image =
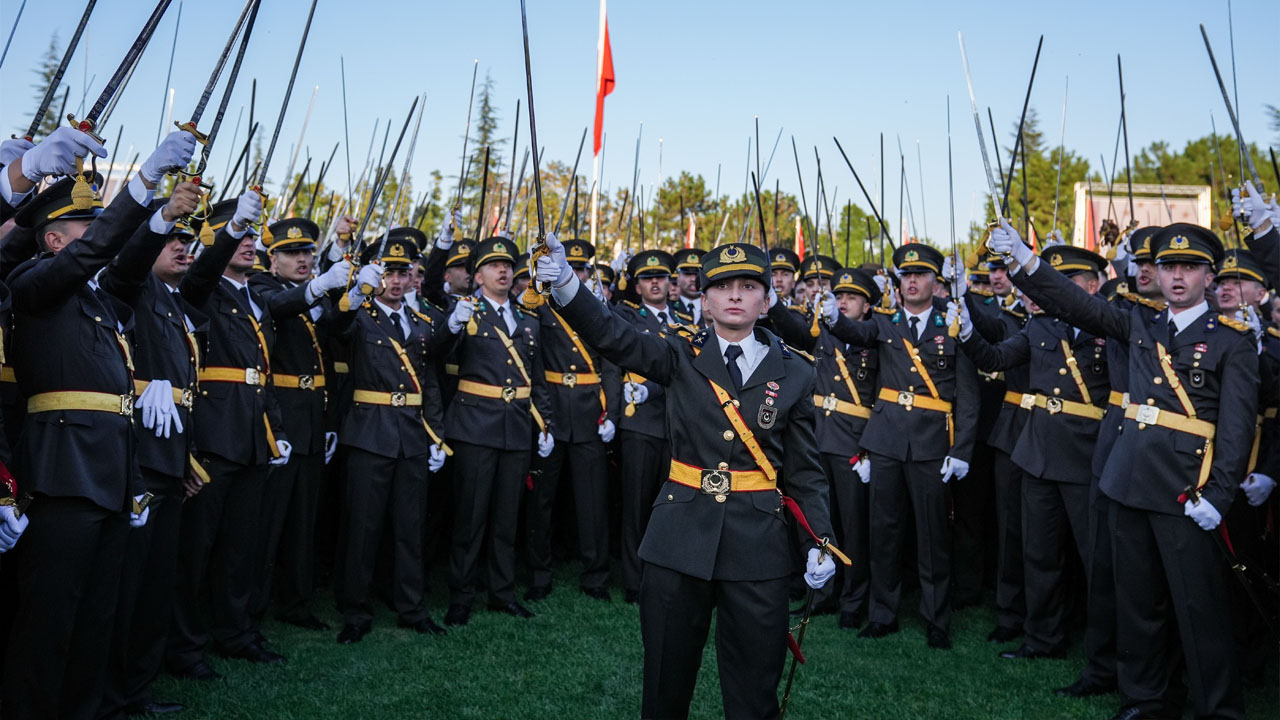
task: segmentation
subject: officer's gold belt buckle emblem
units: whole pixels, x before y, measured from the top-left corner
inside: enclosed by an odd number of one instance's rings
[[[1034,408],[1036,399],[1034,394],[1027,393],[1023,393],[1021,397],[1020,408],[1026,410],[1030,410]]]
[[[717,500],[731,492],[731,474],[727,471],[716,469],[703,469],[701,472],[701,488],[703,493],[717,496]]]
[[[1055,415],[1061,412],[1063,407],[1062,400],[1059,398],[1054,397],[1052,398],[1046,398],[1046,409],[1050,415]]]
[[[398,392],[400,391],[390,393],[390,403],[392,407],[405,407],[407,403],[407,396],[405,392]]]
[[[310,375],[300,375],[298,381],[299,388],[305,390],[313,390],[315,386],[314,376]]]
[[[563,373],[563,384],[567,387],[572,389],[576,386],[577,382],[577,377],[575,373]]]
[[[131,394],[120,395],[120,415],[127,417],[132,417],[134,412],[134,396]]]
[[[190,388],[183,388],[181,391],[181,404],[184,408],[191,409],[194,402],[194,391]]]
[[[908,411],[912,410],[914,405],[915,393],[908,391],[898,391],[897,404],[904,407]]]
[[[503,387],[501,394],[501,398],[507,403],[511,403],[516,398],[517,390],[515,387]]]
[[[830,395],[823,398],[822,407],[823,410],[828,412],[835,411],[838,406],[838,400],[834,395]]]
[[[254,368],[245,368],[245,383],[251,385],[257,385],[261,384],[261,377],[258,369]]]
[[[1160,413],[1160,409],[1154,406],[1148,405],[1139,405],[1137,411],[1136,420],[1140,423],[1148,425],[1154,425],[1158,423]]]

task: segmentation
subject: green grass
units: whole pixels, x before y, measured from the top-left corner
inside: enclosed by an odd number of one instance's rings
[[[528,622],[478,609],[469,625],[437,638],[396,628],[394,614],[379,606],[372,633],[356,646],[339,646],[335,641],[340,619],[328,594],[316,598],[317,614],[334,626],[333,632],[311,632],[272,622],[263,629],[274,649],[289,657],[285,665],[266,667],[210,656],[209,663],[226,677],[208,684],[162,677],[154,687],[156,698],[186,703],[182,718],[291,718],[356,720],[366,718],[630,718],[639,717],[642,657],[637,607],[623,604],[620,591],[611,604],[600,603],[579,593],[571,566],[561,571],[555,592],[547,600],[529,605],[538,616]],[[854,632],[839,630],[833,615],[813,619],[804,644],[808,665],[798,668],[788,718],[955,718],[994,719],[1109,718],[1118,706],[1117,696],[1075,700],[1055,697],[1050,690],[1073,682],[1084,663],[1077,646],[1065,661],[1005,661],[984,638],[994,624],[994,611],[987,607],[959,611],[953,620],[953,651],[941,652],[926,648],[921,621],[914,617],[915,598],[904,598],[903,631],[880,640],[859,640]],[[708,643],[690,717],[722,717],[713,642]],[[1267,687],[1247,694],[1249,717],[1278,717],[1276,674],[1273,667]],[[430,605],[435,620],[442,621],[444,577],[436,575]]]

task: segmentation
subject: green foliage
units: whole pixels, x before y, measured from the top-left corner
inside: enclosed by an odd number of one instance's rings
[[[33,71],[37,79],[32,85],[34,101],[31,106],[31,114],[35,113],[51,85],[62,58],[63,52],[59,50],[58,36],[56,32],[51,35],[48,47]],[[54,97],[38,128],[33,139],[37,142],[58,127],[61,119],[58,114],[61,105],[59,98]],[[24,134],[28,128],[25,124],[17,131]]]

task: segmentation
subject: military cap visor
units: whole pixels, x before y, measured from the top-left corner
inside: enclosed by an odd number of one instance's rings
[[[517,278],[526,277],[530,275],[528,260],[528,256],[523,254],[517,263],[516,263],[513,274],[513,278]]]
[[[611,266],[602,262],[598,262],[595,266],[599,274],[601,279],[605,284],[609,285],[613,284],[616,278],[615,272]]]
[[[1234,249],[1225,251],[1225,256],[1218,267],[1216,274],[1218,280],[1229,279],[1243,279],[1256,281],[1266,287],[1270,287],[1261,267],[1256,258],[1250,251],[1241,249]]]
[[[419,258],[419,252],[415,244],[405,239],[394,239],[388,238],[384,249],[380,241],[369,244],[361,254],[361,262],[365,264],[376,262],[389,269],[407,269]]]
[[[510,239],[499,237],[491,237],[478,244],[476,248],[471,254],[471,267],[477,269],[488,263],[503,261],[515,266],[516,262],[515,253],[518,247]]]
[[[840,265],[831,257],[820,255],[812,255],[801,263],[801,272],[803,279],[807,280],[815,277],[830,278],[840,269]]]
[[[656,275],[667,276],[671,275],[675,259],[667,252],[655,249],[643,251],[637,254],[629,261],[627,270],[630,275],[637,278]]]
[[[566,259],[571,266],[578,267],[584,267],[589,265],[595,253],[594,247],[588,241],[577,239],[570,239],[562,242],[565,252]]]
[[[896,269],[902,274],[931,272],[938,276],[942,272],[943,258],[940,252],[931,246],[920,243],[909,243],[900,247],[894,252],[893,259]]]
[[[702,256],[700,286],[703,291],[712,283],[739,277],[744,277],[757,280],[768,288],[767,277],[770,271],[769,261],[763,250],[753,245],[738,243],[734,243],[714,248]]]
[[[836,293],[848,292],[862,295],[874,306],[880,299],[881,293],[871,274],[863,270],[846,268],[837,274],[833,290]]]
[[[473,247],[473,243],[468,240],[458,240],[449,249],[445,265],[446,268],[459,266],[464,266],[468,264]]]
[[[699,249],[686,249],[681,251],[676,255],[677,261],[676,269],[680,271],[692,271],[697,272],[701,270],[702,264],[702,259],[706,252]]]
[[[268,252],[273,254],[278,251],[285,250],[291,250],[314,249],[320,232],[318,226],[313,222],[304,218],[291,218],[272,223],[264,234],[263,240]]]
[[[1216,236],[1208,229],[1188,223],[1177,223],[1161,229],[1151,241],[1156,264],[1177,263],[1208,264],[1216,267],[1223,259],[1223,246]]]
[[[1054,246],[1044,250],[1040,255],[1049,265],[1062,274],[1069,276],[1083,272],[1100,272],[1104,270],[1107,262],[1102,256],[1082,248],[1071,246]]]
[[[1152,251],[1151,244],[1153,238],[1161,228],[1160,226],[1146,226],[1135,230],[1130,236],[1127,244],[1130,255],[1135,261],[1148,262],[1152,261]]]
[[[769,251],[772,270],[789,270],[792,272],[798,272],[800,264],[800,260],[798,256],[794,251],[784,248],[774,248]]]

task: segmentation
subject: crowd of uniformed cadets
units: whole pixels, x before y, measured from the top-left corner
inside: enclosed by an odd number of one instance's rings
[[[215,204],[187,181],[156,197],[166,175],[188,165],[197,143],[186,131],[169,134],[104,208],[100,175],[77,173],[77,159],[106,153],[93,138],[68,126],[39,142],[0,145],[3,463],[0,580],[5,604],[2,712],[10,718],[105,718],[182,710],[150,694],[161,671],[194,681],[218,680],[208,654],[258,663],[286,662],[264,634],[266,618],[328,632],[318,576],[331,579],[343,645],[362,641],[385,602],[402,628],[432,636],[465,625],[475,610],[532,618],[567,556],[587,597],[640,604],[645,648],[645,715],[685,714],[713,606],[720,605],[722,686],[729,715],[772,716],[785,645],[787,599],[815,587],[813,610],[867,641],[894,633],[917,613],[928,647],[950,649],[953,614],[994,597],[997,621],[988,638],[1009,661],[1062,658],[1078,642],[1087,662],[1063,696],[1116,693],[1119,718],[1178,717],[1189,700],[1198,717],[1243,718],[1242,687],[1275,663],[1277,408],[1280,403],[1280,209],[1251,187],[1237,195],[1235,213],[1252,228],[1246,247],[1228,247],[1210,230],[1187,224],[1139,228],[1122,237],[1111,258],[1059,243],[1034,252],[1006,222],[990,231],[989,254],[968,265],[918,242],[897,247],[890,266],[843,267],[832,257],[733,244],[708,251],[645,249],[604,264],[586,240],[552,240],[535,263],[509,236],[464,240],[456,209],[434,238],[407,226],[375,236],[342,217],[328,238],[306,217],[265,222],[258,192]],[[427,575],[447,578],[447,605],[428,609]],[[556,282],[552,296],[528,303],[524,291],[539,274]],[[740,307],[712,297],[721,291],[751,295]]]

